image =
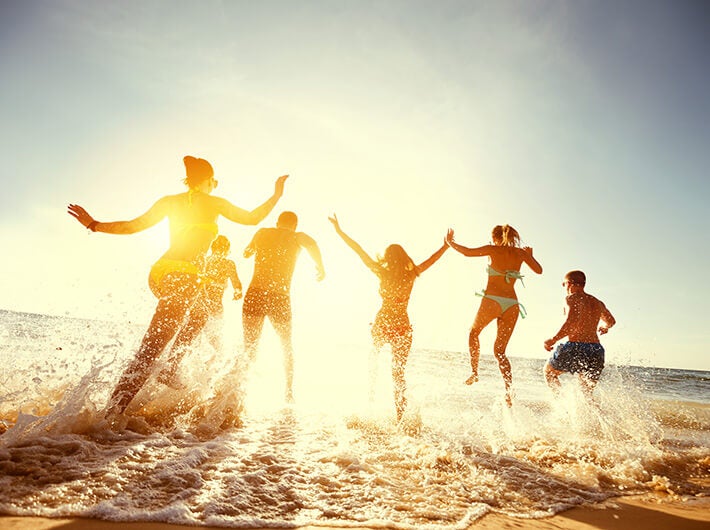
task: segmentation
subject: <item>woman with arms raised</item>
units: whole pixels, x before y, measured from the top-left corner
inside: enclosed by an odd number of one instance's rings
[[[406,363],[412,344],[412,330],[407,310],[408,304],[415,279],[437,261],[448,248],[446,242],[425,261],[417,266],[403,248],[397,244],[388,245],[383,258],[376,260],[370,257],[359,244],[342,231],[337,218],[334,214],[329,219],[335,228],[336,232],[361,259],[366,266],[379,278],[380,284],[379,291],[382,301],[382,305],[377,314],[371,329],[375,350],[379,351],[385,344],[390,344],[392,352],[392,373],[394,388],[394,397],[397,421],[401,421],[406,405],[406,384],[404,375]]]
[[[218,183],[209,161],[187,155],[184,159],[186,171],[185,185],[189,188],[186,192],[165,196],[156,202],[142,215],[130,221],[102,222],[95,220],[82,206],[70,204],[67,211],[90,231],[114,234],[132,234],[148,229],[167,217],[169,221],[170,247],[153,266],[149,276],[149,286],[158,299],[156,310],[136,355],[124,371],[108,403],[107,415],[121,414],[147,380],[157,359],[176,333],[192,335],[195,327],[188,317],[186,325],[181,326],[199,292],[199,276],[202,271],[204,256],[218,232],[217,219],[220,215],[233,222],[248,225],[256,225],[268,215],[282,195],[287,175],[279,177],[276,182],[274,194],[263,204],[251,211],[240,208],[223,198],[211,195]]]
[[[519,315],[525,316],[524,308],[519,304],[514,288],[515,281],[523,278],[519,271],[524,262],[536,273],[541,275],[542,267],[533,256],[532,247],[520,247],[520,238],[518,232],[509,225],[497,225],[492,231],[492,244],[476,248],[470,248],[457,244],[454,240],[454,231],[450,228],[446,237],[447,244],[460,253],[468,257],[489,256],[489,264],[487,271],[489,277],[483,297],[469,335],[469,348],[472,373],[465,383],[470,385],[478,380],[478,365],[480,354],[479,336],[482,330],[495,319],[497,323],[497,333],[494,345],[494,355],[497,360],[505,384],[507,405],[512,407],[512,375],[510,362],[506,355],[506,349]]]

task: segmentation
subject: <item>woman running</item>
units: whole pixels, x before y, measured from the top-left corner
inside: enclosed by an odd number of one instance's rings
[[[366,253],[359,244],[342,231],[337,218],[334,214],[329,220],[335,228],[336,232],[361,259],[366,266],[378,277],[380,282],[379,293],[382,300],[382,305],[376,315],[371,331],[375,349],[378,353],[385,344],[390,344],[392,352],[392,373],[394,388],[394,398],[397,420],[400,421],[406,408],[406,384],[404,374],[406,364],[412,343],[412,329],[407,310],[411,292],[416,278],[440,259],[449,246],[445,243],[425,261],[417,266],[403,248],[397,244],[392,244],[387,247],[382,258],[375,260]]]
[[[449,229],[446,238],[446,243],[461,254],[468,257],[489,256],[489,264],[487,271],[489,278],[481,302],[469,335],[469,348],[472,373],[465,383],[471,385],[478,380],[478,366],[480,354],[479,336],[482,330],[495,319],[497,323],[497,333],[494,345],[494,355],[497,360],[505,384],[507,405],[512,407],[512,375],[510,362],[506,355],[506,349],[519,315],[525,316],[525,310],[518,301],[514,288],[516,280],[522,280],[520,269],[523,263],[527,264],[536,274],[542,274],[542,267],[533,256],[532,247],[520,247],[520,238],[518,232],[508,224],[495,226],[492,231],[492,245],[487,245],[476,248],[469,248],[455,243],[453,230]]]
[[[240,208],[223,198],[211,195],[218,184],[209,161],[189,156],[183,158],[187,175],[183,182],[189,188],[186,192],[162,197],[143,214],[129,221],[97,222],[81,205],[69,204],[68,213],[91,231],[115,234],[132,234],[148,229],[167,217],[169,221],[170,239],[169,248],[152,267],[149,276],[149,286],[158,299],[156,310],[136,355],[124,371],[110,398],[107,408],[107,415],[122,414],[150,375],[156,360],[176,333],[194,333],[189,317],[184,327],[182,324],[198,294],[199,288],[199,275],[202,271],[205,254],[218,233],[217,220],[220,215],[233,222],[248,225],[256,225],[268,215],[282,196],[287,175],[279,177],[276,182],[274,194],[264,203],[251,211]]]

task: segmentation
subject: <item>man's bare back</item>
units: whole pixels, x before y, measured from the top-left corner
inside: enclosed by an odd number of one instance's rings
[[[604,316],[604,321],[607,322],[610,314],[603,303],[595,297],[585,292],[577,292],[571,294],[566,298],[569,315],[569,323],[568,340],[574,342],[599,343],[599,338],[597,332],[597,326]]]
[[[281,291],[286,293],[290,292],[290,286],[297,258],[301,248],[306,246],[311,242],[306,240],[307,236],[301,232],[296,232],[292,229],[278,228],[263,228],[259,230],[245,251],[245,257],[255,256],[254,274],[251,283],[251,287],[271,291]]]
[[[584,390],[589,397],[600,376],[604,366],[604,349],[600,343],[598,334],[604,334],[617,322],[601,300],[585,292],[586,277],[582,271],[570,271],[565,277],[563,284],[567,291],[566,302],[566,320],[555,335],[543,343],[546,351],[552,351],[556,342],[568,336],[568,342],[559,345],[545,366],[545,376],[548,384],[555,392],[559,392],[560,384],[559,375],[565,372],[578,374]],[[601,321],[605,322],[603,326],[599,326]]]

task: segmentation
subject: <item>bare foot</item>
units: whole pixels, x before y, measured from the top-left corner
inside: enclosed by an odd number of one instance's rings
[[[471,385],[474,383],[478,381],[478,377],[477,373],[472,373],[472,374],[465,382],[466,385]]]

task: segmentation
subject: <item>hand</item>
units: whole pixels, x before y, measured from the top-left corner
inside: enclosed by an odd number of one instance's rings
[[[234,289],[233,300],[238,300],[242,298],[242,288],[240,287],[238,287]]]
[[[334,226],[336,230],[340,230],[340,227],[339,222],[335,213],[333,213],[332,216],[329,216],[328,219],[333,225]]]
[[[325,272],[322,266],[317,268],[316,276],[316,280],[320,282],[321,281],[325,278]]]
[[[454,241],[454,230],[450,228],[449,228],[446,235],[445,239],[445,243],[450,246]]]
[[[79,221],[84,227],[88,227],[94,220],[83,207],[71,203],[68,207],[68,213],[73,217]]]
[[[556,341],[552,339],[547,339],[549,340],[544,341],[544,347],[546,351],[552,351],[555,343],[556,343]]]
[[[603,335],[607,333],[609,330],[610,329],[606,326],[600,326],[598,330],[599,334]]]
[[[285,181],[289,176],[288,174],[286,175],[280,176],[277,180],[275,186],[275,194],[279,196],[279,197],[283,195],[284,188],[285,186]]]

